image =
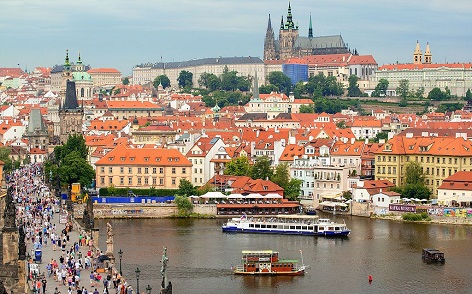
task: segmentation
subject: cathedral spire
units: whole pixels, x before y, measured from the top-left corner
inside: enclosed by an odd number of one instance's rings
[[[271,24],[271,18],[269,13],[268,23],[267,32],[272,31],[273,31]]]
[[[313,38],[313,32],[312,25],[312,21],[311,12],[310,14],[310,18],[309,25],[308,36],[309,38]]]
[[[271,60],[276,59],[276,55],[275,40],[274,32],[272,28],[270,14],[269,15],[268,24],[265,38],[264,43],[264,60]]]
[[[284,20],[282,15],[280,26],[280,29],[283,30],[284,28]]]

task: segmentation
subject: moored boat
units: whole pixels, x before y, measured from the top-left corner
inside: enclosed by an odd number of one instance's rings
[[[444,253],[436,249],[424,248],[422,251],[422,258],[427,261],[432,262],[438,262],[442,263],[446,261],[445,260]]]
[[[296,276],[304,275],[305,271],[305,267],[303,264],[303,255],[302,258],[302,265],[299,267],[299,260],[287,260],[279,259],[279,252],[271,250],[258,250],[254,251],[250,250],[243,250],[242,255],[241,264],[232,268],[234,274],[243,275],[273,275]],[[299,254],[302,254],[301,250]]]
[[[339,223],[333,222],[328,219],[321,219],[317,216],[301,215],[280,215],[268,218],[264,217],[253,217],[249,218],[244,214],[241,218],[233,218],[227,221],[222,227],[222,232],[249,233],[284,234],[293,235],[329,236],[346,236],[350,234],[350,232],[345,223]]]

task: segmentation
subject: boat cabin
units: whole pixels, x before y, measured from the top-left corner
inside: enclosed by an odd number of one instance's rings
[[[445,262],[445,260],[444,253],[438,250],[434,249],[425,248],[422,252],[422,257],[424,260],[436,262]]]

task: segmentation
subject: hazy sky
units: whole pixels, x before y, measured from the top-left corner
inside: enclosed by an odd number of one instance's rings
[[[71,1],[67,0],[2,0],[0,8],[0,67],[16,67],[18,63],[23,69],[27,66],[29,70],[37,66],[50,66],[63,63],[66,49],[69,49],[71,60],[76,62],[79,50],[84,63],[95,67],[115,67],[127,76],[135,65],[146,62],[167,61],[180,61],[198,58],[225,56],[257,56],[262,58],[264,37],[269,13],[277,36],[281,15],[286,16],[288,1],[274,0],[91,0]],[[342,34],[344,41],[352,48],[357,48],[360,54],[372,54],[380,65],[397,62],[412,62],[412,53],[418,39],[424,52],[426,41],[430,43],[434,62],[472,62],[472,0],[329,0],[295,0],[291,2],[294,22],[299,24],[300,35],[307,36],[310,12],[312,16],[314,36]]]

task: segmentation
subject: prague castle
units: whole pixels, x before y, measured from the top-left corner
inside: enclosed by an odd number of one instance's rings
[[[306,38],[299,35],[299,26],[294,24],[290,2],[289,5],[285,23],[282,15],[279,31],[279,38],[277,41],[274,36],[274,31],[272,27],[270,14],[264,44],[264,60],[283,60],[294,57],[299,57],[311,55],[340,54],[350,53],[346,43],[344,43],[341,35],[325,36],[314,37],[313,34],[311,15],[309,24],[308,35]]]

